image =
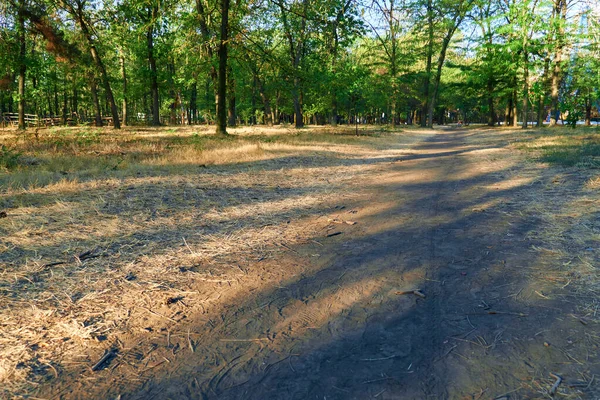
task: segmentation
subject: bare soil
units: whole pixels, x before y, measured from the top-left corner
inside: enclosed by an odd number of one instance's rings
[[[189,184],[188,196],[211,192],[237,198],[232,207],[249,208],[219,236],[225,247],[232,235],[241,235],[249,242],[274,226],[270,239],[240,250],[235,246],[200,257],[201,239],[180,241],[210,216],[199,212],[160,231],[159,227],[119,240],[118,231],[102,250],[105,257],[87,261],[112,264],[114,281],[101,295],[131,310],[112,326],[106,326],[79,343],[79,354],[38,360],[37,377],[19,397],[74,399],[510,399],[551,398],[600,399],[598,264],[600,222],[597,217],[598,190],[588,185],[593,174],[528,161],[511,143],[524,139],[518,131],[451,128],[436,131],[411,130],[387,140],[385,147],[360,154],[321,155],[317,162],[300,157],[275,158],[217,170],[214,186],[193,187],[194,171],[173,186]],[[152,249],[152,236],[171,235],[159,262],[168,266],[149,277],[143,273],[156,259],[143,256]],[[308,175],[318,169],[323,185],[292,185],[291,173],[296,169]],[[261,181],[234,192],[236,175],[260,176]],[[160,208],[140,222],[142,226],[162,217],[177,218]],[[264,227],[245,231],[245,221],[263,217]],[[120,255],[127,253],[126,244],[132,253],[129,270],[117,262]],[[106,201],[106,213],[120,201],[138,201],[125,193],[120,199]],[[78,302],[95,301],[93,297],[69,298],[74,313]],[[127,298],[127,288],[143,287],[136,299]],[[39,339],[28,352],[54,346]],[[285,200],[303,198],[300,212]],[[109,349],[112,355],[92,371],[93,367]],[[260,186],[269,187],[271,197],[265,199]],[[21,279],[14,282],[27,291],[29,283]],[[319,201],[307,201],[314,194]]]

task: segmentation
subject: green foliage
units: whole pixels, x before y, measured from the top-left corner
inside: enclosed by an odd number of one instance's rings
[[[0,147],[0,169],[9,170],[16,168],[18,165],[19,157],[22,155],[18,151],[14,149],[2,144]]]
[[[230,95],[236,96],[236,110],[243,123],[263,123],[268,109],[283,114],[289,122],[296,100],[305,116],[328,122],[336,111],[342,123],[353,114],[368,117],[390,115],[392,106],[403,121],[424,108],[432,92],[438,59],[443,62],[435,115],[465,113],[480,123],[490,114],[500,117],[515,98],[520,109],[526,96],[531,109],[541,104],[541,113],[547,114],[550,92],[550,72],[554,69],[556,45],[563,43],[570,50],[561,63],[561,99],[577,92],[578,102],[563,101],[563,111],[569,110],[570,123],[583,116],[585,104],[596,106],[600,97],[600,29],[597,16],[583,20],[584,7],[562,19],[552,11],[554,0],[483,1],[413,0],[406,2],[384,0],[367,3],[339,0],[277,0],[266,2],[233,2],[230,18]],[[216,50],[218,42],[220,17],[216,0],[185,2],[149,0],[97,0],[82,3],[82,13],[94,27],[92,34],[96,49],[102,57],[117,104],[127,99],[130,124],[145,124],[152,113],[151,81],[154,75],[158,84],[160,114],[164,121],[181,120],[181,110],[190,115],[193,123],[214,123]],[[105,88],[96,65],[92,62],[86,37],[68,7],[74,0],[57,2],[30,1],[31,10],[52,16],[47,26],[62,42],[52,43],[27,17],[27,49],[26,112],[32,114],[74,117],[81,123],[92,123],[95,112],[90,85],[95,79],[101,115],[110,115]],[[19,55],[15,19],[18,11],[9,4],[0,8],[0,112],[16,112]],[[149,68],[149,34],[152,40],[157,75]],[[90,133],[81,136],[81,146],[96,141]],[[439,58],[446,36],[450,41],[445,59]],[[58,44],[69,47],[69,52],[56,50]],[[428,54],[432,58],[429,72],[427,68]],[[450,34],[455,23],[459,28]]]

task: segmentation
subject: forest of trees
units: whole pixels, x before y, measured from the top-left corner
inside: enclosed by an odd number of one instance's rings
[[[18,127],[25,129],[28,114],[59,124],[133,125],[214,124],[219,134],[238,124],[329,124],[352,123],[419,124],[423,126],[458,121],[513,125],[556,124],[558,119],[592,121],[596,118],[600,87],[600,6],[593,0],[167,0],[5,0],[0,3],[0,113],[18,116]]]

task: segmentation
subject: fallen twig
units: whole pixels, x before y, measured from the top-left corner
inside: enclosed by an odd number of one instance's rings
[[[577,316],[574,314],[570,314],[570,316],[571,316],[579,321],[581,324],[586,325],[588,324],[586,320],[582,318]]]
[[[450,354],[457,346],[458,345],[453,345],[453,346],[449,348],[450,349],[446,351],[446,353],[439,358],[440,360],[444,358]]]
[[[190,338],[190,330],[188,329],[187,335],[187,339],[189,347],[193,354],[195,351],[195,349],[192,342]]]
[[[359,360],[362,361],[370,361],[368,362],[375,361],[381,361],[388,360],[399,356],[397,355],[393,355],[391,356],[380,358],[362,359]]]
[[[482,389],[479,394],[474,400],[479,400],[488,389],[487,387],[486,389]]]
[[[391,379],[395,379],[391,377],[382,377],[384,378],[380,378],[371,380],[363,381],[362,384],[367,384],[379,382]]]
[[[54,262],[45,264],[41,267],[43,268],[46,268],[54,266],[66,264],[66,262],[62,261],[57,261],[59,262]]]
[[[555,383],[553,385],[550,390],[550,395],[554,395],[556,392],[562,381],[562,377],[553,373],[550,373],[550,376],[556,379]]]
[[[528,314],[513,312],[507,312],[490,310],[490,311],[483,313],[470,313],[467,315],[512,315],[520,317],[526,317],[529,315]]]
[[[117,351],[113,349],[109,350],[106,350],[104,354],[100,360],[92,367],[92,371],[96,371],[101,369],[105,363],[106,363],[110,360],[116,355]]]
[[[174,319],[159,313],[152,310],[146,307],[141,306],[147,311],[150,312],[150,313],[155,315],[169,320],[175,323],[179,322],[178,321]]]
[[[95,254],[95,253],[98,249],[96,246],[96,248],[83,252],[74,258],[80,262],[83,261],[87,259],[95,258],[100,256],[99,254]]]
[[[328,218],[328,222],[332,223],[341,224],[355,225],[358,222],[353,221],[337,219],[334,219]]]
[[[421,289],[413,289],[415,290],[403,291],[397,291],[396,294],[398,295],[402,295],[413,294],[419,297],[424,298],[426,297],[424,293],[419,290]]]

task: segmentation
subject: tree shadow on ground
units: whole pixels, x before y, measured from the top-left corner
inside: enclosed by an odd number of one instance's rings
[[[530,233],[543,228],[540,218],[520,213],[523,202],[542,188],[521,183],[502,190],[492,188],[505,180],[506,169],[469,175],[468,151],[453,150],[428,157],[413,157],[387,166],[395,179],[370,184],[371,193],[381,193],[392,206],[362,216],[360,230],[341,228],[342,234],[295,248],[288,263],[304,264],[297,273],[253,291],[236,288],[226,304],[205,314],[189,315],[181,328],[165,320],[165,332],[148,339],[155,349],[145,365],[165,357],[172,359],[164,370],[138,368],[99,372],[116,378],[111,387],[95,388],[87,383],[73,398],[82,394],[136,398],[300,399],[315,398],[341,399],[386,398],[457,398],[467,396],[499,396],[517,389],[510,396],[531,396],[543,388],[530,383],[546,384],[547,375],[561,365],[563,374],[588,373],[598,354],[594,352],[584,364],[576,363],[585,348],[560,342],[564,334],[583,337],[587,327],[563,318],[569,306],[556,301],[532,297],[529,272],[541,262],[541,256],[530,249],[543,244],[530,237]],[[263,264],[252,264],[248,270],[249,278],[259,278],[261,271],[278,268],[278,259]],[[427,150],[453,147],[439,144],[447,135],[423,146]],[[422,180],[407,178],[411,172],[430,171]],[[419,288],[425,296],[396,293]],[[165,340],[165,334],[177,330],[182,334]],[[461,132],[452,135],[450,142],[462,141]],[[174,347],[185,353],[173,358]],[[129,381],[135,372],[142,382]],[[55,395],[65,387],[56,385]],[[554,344],[544,347],[544,340]]]

